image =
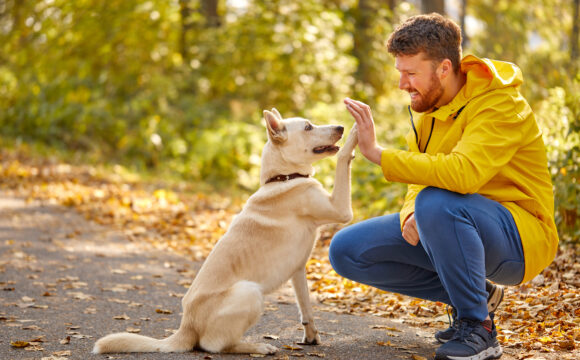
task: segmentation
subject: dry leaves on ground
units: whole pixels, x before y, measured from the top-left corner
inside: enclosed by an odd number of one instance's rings
[[[168,249],[200,260],[204,258],[224,232],[242,203],[226,198],[198,193],[176,192],[164,188],[150,189],[143,185],[105,179],[94,176],[94,170],[59,164],[32,165],[4,155],[0,161],[1,186],[33,199],[39,199],[52,203],[73,207],[93,221],[122,229],[130,240],[143,240],[163,249]],[[531,283],[507,288],[503,303],[497,312],[499,339],[504,347],[522,350],[520,359],[531,357],[538,352],[568,352],[580,348],[580,280],[579,247],[570,245],[561,248],[554,262]],[[339,312],[358,314],[365,313],[388,318],[398,318],[411,325],[444,327],[447,322],[446,305],[389,293],[344,279],[335,273],[328,261],[328,244],[337,227],[327,227],[321,233],[320,240],[307,267],[311,288],[322,302],[333,307]],[[72,292],[68,295],[78,299],[91,299],[80,292]],[[156,309],[157,313],[166,314],[170,310]],[[0,285],[10,288],[10,283]]]

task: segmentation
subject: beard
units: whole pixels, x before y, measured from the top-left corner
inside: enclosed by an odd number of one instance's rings
[[[431,77],[430,85],[425,94],[419,94],[418,99],[411,101],[411,108],[415,111],[421,113],[426,112],[434,108],[442,96],[444,91],[440,81],[434,72]],[[416,89],[408,91],[411,92],[416,91]]]

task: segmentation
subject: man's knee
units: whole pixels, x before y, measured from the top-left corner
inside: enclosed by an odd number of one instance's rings
[[[352,239],[348,235],[346,229],[342,229],[335,234],[333,238],[329,247],[329,260],[334,270],[339,274],[344,277],[348,277],[351,268],[349,259],[352,256],[351,251],[351,244]]]
[[[444,189],[433,187],[427,187],[418,194],[415,200],[415,221],[419,227],[434,229],[441,225],[441,223],[445,216],[449,216],[450,215],[449,211],[459,199],[461,195]]]

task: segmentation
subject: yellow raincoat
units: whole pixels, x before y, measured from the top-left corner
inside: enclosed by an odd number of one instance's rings
[[[433,112],[424,114],[415,122],[417,135],[411,130],[407,136],[409,151],[387,149],[382,152],[381,164],[385,179],[409,184],[403,207],[400,213],[401,225],[414,211],[414,202],[418,193],[428,185],[464,194],[477,193],[500,203],[508,209],[513,216],[521,237],[525,260],[525,274],[522,282],[529,281],[549,265],[554,258],[558,245],[558,235],[554,220],[554,200],[545,147],[532,110],[518,90],[523,80],[521,70],[511,63],[482,59],[470,55],[461,60],[461,71],[467,74],[467,82],[452,101]],[[425,154],[421,152],[425,147],[430,136]]]

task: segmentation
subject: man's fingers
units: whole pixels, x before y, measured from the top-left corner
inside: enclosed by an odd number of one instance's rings
[[[370,113],[370,106],[360,101],[348,98],[346,98],[345,101],[351,104],[358,109],[366,113]]]
[[[355,118],[356,122],[358,123],[362,120],[362,116],[354,109],[353,108],[353,107],[348,104],[346,105],[347,109],[351,115]]]
[[[403,236],[406,241],[410,244],[414,246],[416,246],[420,240],[418,232],[416,225],[416,220],[415,222],[414,214],[411,214],[407,220],[405,222],[403,228]]]
[[[356,112],[360,115],[362,120],[366,122],[371,122],[372,124],[372,112],[369,106],[366,104],[362,102],[347,98],[344,101],[348,108],[350,106],[351,109]]]

